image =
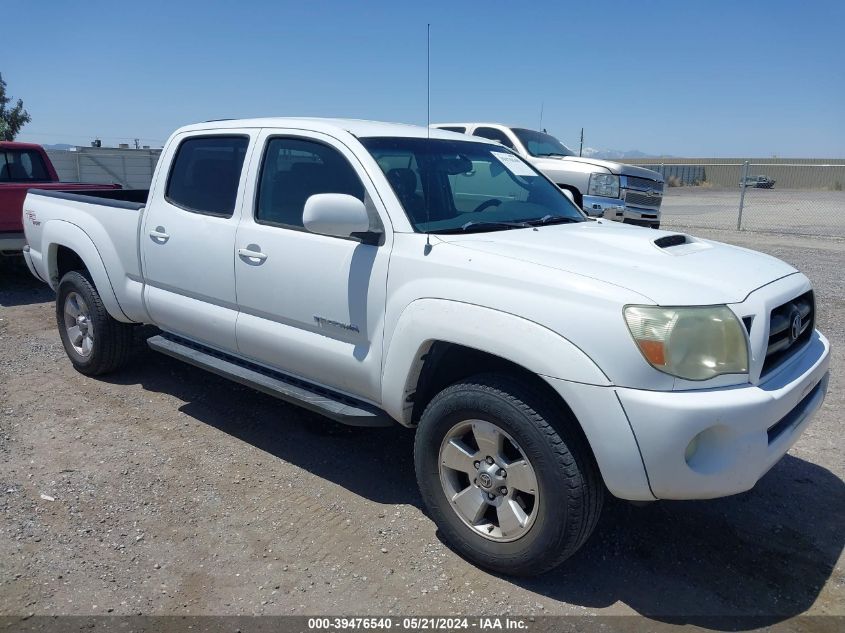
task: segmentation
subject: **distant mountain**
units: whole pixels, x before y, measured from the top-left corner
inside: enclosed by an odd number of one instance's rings
[[[655,155],[636,150],[627,150],[601,149],[585,147],[582,153],[583,157],[590,157],[602,159],[616,160],[628,158],[651,158]],[[667,157],[667,155],[662,156]]]
[[[42,145],[45,149],[50,150],[69,150],[77,146],[63,143],[58,144],[44,144]]]

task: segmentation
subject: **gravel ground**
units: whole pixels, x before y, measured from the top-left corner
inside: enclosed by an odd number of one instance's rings
[[[516,580],[489,574],[468,564],[441,542],[435,528],[422,509],[412,469],[412,433],[404,428],[352,430],[142,348],[130,368],[101,380],[76,374],[64,355],[55,326],[51,291],[0,261],[0,552],[0,614],[437,614],[641,614],[660,621],[683,623],[691,618],[713,628],[743,627],[733,616],[758,615],[773,624],[802,613],[845,615],[845,489],[842,434],[845,296],[843,241],[723,232],[704,235],[769,252],[798,266],[812,279],[818,292],[819,323],[833,343],[831,391],[818,417],[789,454],[748,493],[708,502],[660,502],[640,507],[617,501],[609,503],[593,539],[560,569],[537,579]]]

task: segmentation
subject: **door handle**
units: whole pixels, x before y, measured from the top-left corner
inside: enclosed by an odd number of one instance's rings
[[[158,226],[149,233],[151,239],[155,242],[159,244],[163,244],[168,241],[170,236],[165,232],[165,228],[162,226]]]
[[[253,265],[260,265],[267,259],[267,255],[261,252],[259,246],[251,244],[246,248],[240,248],[237,252],[238,256],[247,263]]]

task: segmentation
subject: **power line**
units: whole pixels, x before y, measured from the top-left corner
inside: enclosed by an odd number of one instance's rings
[[[161,144],[166,140],[146,137],[128,136],[124,137],[118,136],[104,136],[97,134],[92,134],[78,133],[74,134],[46,132],[30,132],[22,129],[20,136],[47,137],[55,137],[81,139],[90,138],[99,138],[114,141],[133,142],[136,138],[140,141]]]

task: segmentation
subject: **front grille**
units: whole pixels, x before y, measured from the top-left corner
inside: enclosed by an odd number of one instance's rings
[[[652,216],[652,220],[647,218],[649,217],[644,215],[642,219],[625,218],[623,221],[624,224],[629,224],[638,226],[649,227],[657,227],[657,216]]]
[[[772,310],[770,317],[769,335],[762,373],[766,373],[782,362],[811,337],[814,325],[815,308],[813,291],[809,291],[792,300]]]
[[[664,187],[664,183],[662,182],[649,179],[630,176],[625,176],[627,189],[633,189],[643,191],[647,191],[652,190],[656,192],[663,192]]]
[[[625,201],[628,206],[644,207],[658,209],[662,201],[662,197],[658,195],[651,195],[644,193],[628,190],[625,195]]]

